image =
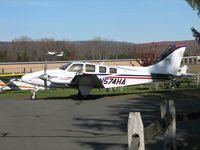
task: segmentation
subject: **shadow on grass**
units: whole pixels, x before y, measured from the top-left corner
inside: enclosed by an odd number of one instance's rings
[[[69,100],[67,99],[74,100],[79,100],[77,101],[84,100],[84,101],[97,100],[106,97],[111,97],[124,96],[129,95],[145,97],[145,96],[162,97],[182,97],[192,97],[196,98],[200,97],[200,94],[197,93],[200,92],[199,89],[168,89],[166,90],[162,90],[154,91],[156,90],[150,91],[145,91],[145,90],[130,92],[118,92],[114,93],[98,94],[91,94],[86,97],[87,98],[81,97],[79,97],[79,96],[75,94],[67,96],[52,96],[41,98],[38,97],[39,100]]]
[[[154,93],[156,92],[135,92],[131,93],[116,93],[108,94],[110,93],[106,94],[99,94],[101,95],[93,94],[89,95],[85,98],[83,97],[79,97],[78,95],[62,96],[57,97],[53,97],[39,98],[39,99],[43,100],[41,99],[48,100],[69,100],[67,99],[76,100],[82,100],[87,101],[92,100],[96,100],[106,97],[113,97],[122,96],[131,95],[135,95],[147,93]],[[161,93],[162,92],[158,92],[156,93]]]

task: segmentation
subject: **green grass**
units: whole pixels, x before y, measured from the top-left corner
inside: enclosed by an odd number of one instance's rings
[[[122,95],[141,96],[151,96],[168,97],[172,96],[177,97],[199,97],[200,99],[200,89],[197,89],[195,85],[190,86],[190,87],[186,84],[182,84],[184,85],[180,88],[172,89],[162,89],[160,88],[156,90],[154,86],[152,85],[132,86],[128,87],[124,87],[123,91],[122,92],[120,88],[115,88],[111,90],[107,91],[106,89],[94,89],[90,92],[90,96],[94,97],[95,96],[99,97],[98,96],[102,97],[107,96],[118,96]],[[65,98],[76,97],[77,93],[78,95],[78,90],[74,89],[66,88],[68,89],[62,89],[50,90],[40,91],[37,93],[37,97],[42,99],[43,98],[50,98],[48,97],[55,98],[61,98],[61,97]],[[6,92],[0,94],[0,98],[30,98],[31,94],[31,91],[24,91],[20,90],[22,91],[4,91]]]
[[[77,90],[73,89],[58,89],[54,90],[46,90],[37,92],[37,96],[38,98],[55,97],[66,97],[71,95],[75,95],[77,94]],[[18,90],[14,91],[4,91],[4,92],[0,94],[0,98],[29,98],[32,94],[30,90]]]

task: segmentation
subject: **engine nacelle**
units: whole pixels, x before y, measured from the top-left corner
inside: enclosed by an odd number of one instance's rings
[[[63,78],[59,77],[61,78],[55,78],[51,79],[50,77],[49,81],[54,84],[68,84],[72,81],[71,80],[70,78]]]

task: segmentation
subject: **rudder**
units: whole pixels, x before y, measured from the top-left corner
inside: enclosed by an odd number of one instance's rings
[[[174,46],[169,46],[161,55],[158,59],[156,63],[150,67],[151,72],[156,73],[166,74],[177,75],[178,70],[179,72],[181,62],[186,48],[186,46],[182,45],[172,45]]]

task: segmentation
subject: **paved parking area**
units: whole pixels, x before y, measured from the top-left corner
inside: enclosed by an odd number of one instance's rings
[[[112,97],[92,98],[89,100],[80,100],[68,98],[50,98],[46,100],[41,100],[33,101],[26,99],[6,99],[0,98],[0,149],[5,150],[75,150],[127,150],[127,121],[129,112],[138,111],[142,113],[144,124],[146,125],[160,118],[160,102],[167,99],[166,98],[152,97],[137,97],[131,95],[127,96],[118,96]],[[189,138],[194,143],[200,139],[200,133],[199,126],[200,120],[195,120],[179,123],[177,123],[177,140],[182,144],[187,144]],[[180,98],[175,98],[177,113],[182,112],[198,111],[200,107],[200,99]],[[146,145],[147,149],[162,149],[162,137],[158,136],[151,144]]]

